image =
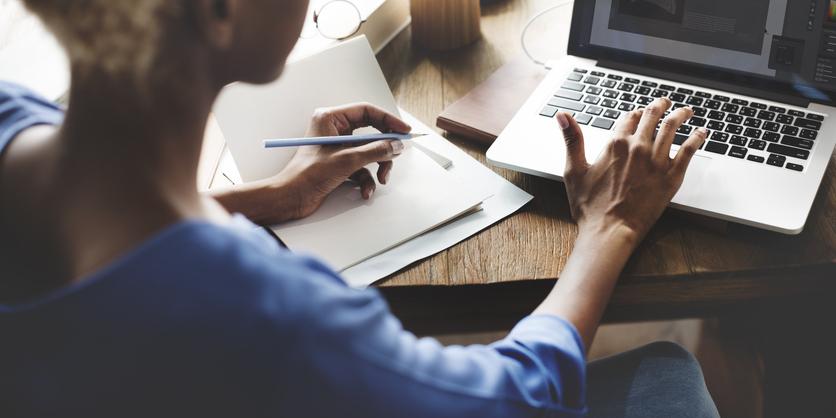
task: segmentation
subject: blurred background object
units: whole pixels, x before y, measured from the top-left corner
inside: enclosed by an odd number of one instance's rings
[[[481,37],[480,15],[481,11],[479,0],[411,0],[412,34],[415,43],[427,49],[441,51],[452,50],[472,43]]]

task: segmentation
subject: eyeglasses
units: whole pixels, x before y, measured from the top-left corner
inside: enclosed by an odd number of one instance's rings
[[[321,36],[328,39],[339,40],[345,39],[357,34],[365,21],[362,17],[360,10],[354,3],[348,0],[331,0],[323,4],[314,10],[312,23]],[[302,32],[302,38],[310,38],[312,31],[308,28]]]

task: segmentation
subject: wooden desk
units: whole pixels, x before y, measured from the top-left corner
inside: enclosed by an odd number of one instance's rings
[[[836,293],[836,158],[832,160],[803,234],[789,236],[713,221],[669,210],[630,261],[615,292],[607,314],[607,321],[618,321],[713,315],[741,304]],[[420,333],[435,333],[503,329],[530,312],[556,280],[567,259],[577,233],[571,220],[563,186],[559,183],[498,168],[500,174],[535,196],[535,200],[515,215],[463,243],[412,266],[379,284],[394,310],[409,328]],[[533,0],[507,0],[483,7],[483,41],[450,53],[429,53],[412,46],[408,29],[377,56],[400,105],[432,127],[441,110],[471,90],[505,62],[520,56],[519,33],[530,15],[559,1]],[[448,138],[484,163],[486,148],[455,137]],[[569,10],[548,16],[568,30]]]

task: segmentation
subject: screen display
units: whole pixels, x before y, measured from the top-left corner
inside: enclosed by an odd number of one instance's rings
[[[581,47],[600,47],[739,73],[789,84],[806,97],[826,99],[831,95],[823,93],[836,91],[836,0],[588,0],[580,2],[585,22],[579,42]]]

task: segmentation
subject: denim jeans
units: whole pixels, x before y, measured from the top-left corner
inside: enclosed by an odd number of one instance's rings
[[[718,417],[720,416],[706,387],[700,365],[692,355],[677,344],[666,342],[657,342],[631,351],[593,362],[588,365],[588,403],[591,417],[602,418],[643,417],[641,418],[670,417],[693,418]]]

